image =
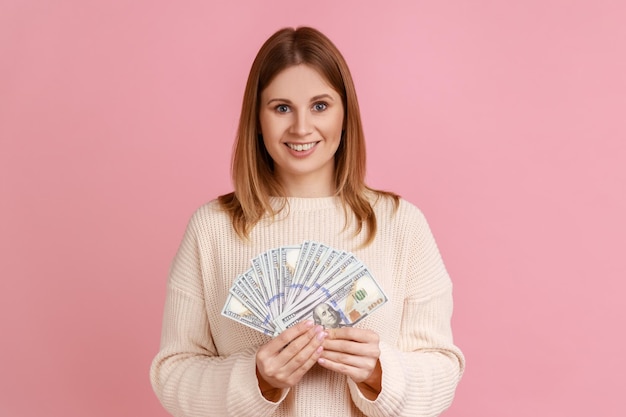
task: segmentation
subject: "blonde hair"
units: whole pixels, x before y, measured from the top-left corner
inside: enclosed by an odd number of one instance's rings
[[[343,203],[347,227],[350,221],[348,207],[355,216],[357,223],[357,235],[367,226],[367,235],[363,245],[371,244],[377,229],[376,217],[368,194],[372,192],[377,198],[383,196],[392,198],[397,208],[399,197],[395,194],[369,188],[365,183],[366,158],[365,143],[357,96],[349,69],[342,55],[333,43],[318,30],[309,27],[285,28],[275,33],[263,44],[252,65],[246,85],[231,166],[234,192],[219,197],[220,204],[229,214],[236,233],[243,239],[247,239],[251,230],[265,214],[273,216],[286,207],[286,200],[276,209],[271,205],[270,196],[285,197],[284,191],[275,176],[273,162],[264,145],[259,130],[259,105],[261,93],[281,71],[291,66],[305,64],[317,70],[341,97],[344,107],[344,132],[335,157],[335,176],[336,194]]]

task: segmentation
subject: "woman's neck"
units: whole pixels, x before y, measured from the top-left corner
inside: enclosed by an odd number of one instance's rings
[[[278,178],[281,184],[287,197],[311,198],[320,197],[328,197],[336,195],[336,189],[333,178],[322,179],[317,175],[315,176],[305,176]]]

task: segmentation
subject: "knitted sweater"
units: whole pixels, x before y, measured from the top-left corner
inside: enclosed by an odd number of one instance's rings
[[[402,199],[396,212],[391,198],[381,198],[374,205],[379,229],[372,244],[359,248],[365,237],[364,232],[355,237],[355,220],[350,221],[346,230],[344,212],[338,197],[319,198],[288,198],[288,207],[274,218],[264,218],[252,229],[248,243],[241,240],[234,231],[228,216],[215,200],[199,208],[192,217],[170,271],[164,312],[161,347],[151,366],[151,382],[156,393],[165,408],[175,416],[196,417],[217,416],[265,417],[392,416],[437,416],[450,405],[464,366],[463,354],[453,344],[450,322],[452,311],[452,286],[425,218],[416,207]],[[351,251],[366,265],[389,298],[389,302],[355,325],[374,330],[380,337],[382,390],[375,401],[367,400],[349,378],[316,365],[292,389],[284,389],[278,402],[269,402],[261,394],[256,376],[255,355],[258,346],[268,342],[269,337],[220,315],[233,280],[248,268],[250,260],[261,252],[284,245],[299,245],[305,240],[315,240],[335,248]]]

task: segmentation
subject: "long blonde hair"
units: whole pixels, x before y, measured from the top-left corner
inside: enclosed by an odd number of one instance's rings
[[[377,228],[376,217],[368,194],[392,198],[397,208],[399,198],[396,194],[369,188],[365,183],[366,158],[365,143],[357,96],[349,69],[342,55],[333,43],[318,30],[308,27],[284,28],[275,33],[263,44],[252,65],[245,89],[238,129],[231,166],[234,192],[219,197],[220,204],[229,214],[236,233],[243,239],[247,239],[252,228],[266,214],[274,215],[285,208],[286,201],[277,209],[271,205],[270,196],[286,197],[275,175],[273,162],[264,145],[259,130],[259,105],[261,93],[281,71],[291,66],[305,64],[317,70],[341,97],[344,107],[344,121],[345,129],[335,157],[335,176],[336,194],[343,204],[347,227],[349,220],[348,206],[357,220],[356,235],[362,231],[365,223],[368,234],[363,245],[368,245],[374,238]]]

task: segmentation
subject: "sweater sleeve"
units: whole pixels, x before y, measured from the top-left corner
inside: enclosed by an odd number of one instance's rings
[[[458,383],[463,373],[465,361],[461,352],[453,343],[450,321],[452,314],[452,285],[428,225],[421,212],[417,211],[417,222],[408,222],[416,226],[406,236],[404,257],[407,261],[405,276],[407,296],[404,301],[400,337],[396,347],[384,342],[380,342],[382,377],[382,389],[376,400],[370,401],[363,396],[355,383],[348,381],[352,398],[358,408],[369,417],[398,416],[411,416],[430,417],[439,415],[450,406]]]
[[[150,375],[153,388],[163,407],[176,417],[225,416],[250,417],[271,416],[289,391],[285,389],[277,402],[266,401],[258,387],[255,360],[256,348],[251,347],[226,357],[219,356],[213,340],[205,306],[199,250],[196,229],[192,218],[171,268],[166,295],[160,351],[152,362]]]

